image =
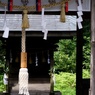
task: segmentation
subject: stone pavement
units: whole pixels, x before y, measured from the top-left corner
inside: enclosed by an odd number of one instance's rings
[[[50,82],[49,78],[33,78],[29,80],[29,91],[30,95],[51,95],[49,94],[50,92]],[[11,91],[10,95],[19,95],[18,92],[19,84],[18,86],[18,81],[17,80],[19,79],[10,79],[10,82],[9,82],[11,86]],[[62,95],[60,91],[54,91],[55,94],[50,94],[53,95]],[[5,94],[4,93],[4,95],[5,95]],[[8,93],[8,95],[9,95],[9,94]]]
[[[48,79],[31,79],[29,82],[29,89],[30,95],[49,95],[50,87],[50,83]],[[14,79],[11,79],[10,82],[11,86],[12,84],[11,91],[11,95],[18,95],[18,87],[19,89],[18,81]]]

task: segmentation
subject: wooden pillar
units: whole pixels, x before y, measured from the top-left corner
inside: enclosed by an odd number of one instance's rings
[[[8,39],[5,39],[6,45],[6,59],[5,68],[8,68],[9,69],[10,58],[10,54],[9,43]],[[8,85],[6,85],[6,89],[7,93],[5,94],[9,93],[8,94],[10,93],[9,84],[9,72],[7,73],[8,75]]]
[[[54,61],[53,55],[54,57],[53,53],[54,53],[53,49],[50,53],[50,61],[51,59],[50,63],[51,61],[50,66],[50,95],[54,95],[54,84],[53,77],[53,73]]]
[[[90,91],[89,95],[95,95],[95,0],[91,0],[91,64],[90,68],[91,66],[91,71],[90,84]]]
[[[83,33],[82,32],[84,31],[80,30],[77,30],[77,47],[76,45],[77,49],[77,50],[76,54],[77,52],[76,57],[76,95],[82,95],[82,68],[83,54]]]

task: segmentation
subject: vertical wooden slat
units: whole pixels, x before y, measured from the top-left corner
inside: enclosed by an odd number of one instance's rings
[[[8,0],[8,10],[11,11],[13,10],[13,0]]]
[[[82,51],[83,47],[83,33],[82,32],[84,31],[80,30],[77,30],[77,47],[76,45],[77,49],[76,60],[76,95],[82,95],[82,68],[83,54],[83,49]]]
[[[41,0],[36,0],[36,10],[40,12],[41,10]]]
[[[65,12],[68,12],[68,2],[66,2],[65,5]]]
[[[50,68],[50,95],[52,95],[54,90],[54,85],[53,76],[53,72],[54,62],[53,53],[53,49],[50,53],[50,61],[51,59]]]
[[[91,3],[91,64],[90,68],[91,66],[91,71],[90,84],[90,95],[95,95],[95,0],[92,0]]]

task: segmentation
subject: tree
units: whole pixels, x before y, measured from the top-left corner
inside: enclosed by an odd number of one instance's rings
[[[91,41],[90,34],[90,20],[85,20],[83,24],[84,28],[83,29],[83,36],[84,40],[83,51],[83,69],[89,69],[90,71],[90,54],[91,50],[90,39]]]
[[[76,72],[76,37],[72,38],[74,39],[66,39],[58,40],[60,41],[56,44],[58,45],[57,52],[56,50],[54,54],[55,66],[56,72],[61,72],[59,71],[68,72]],[[90,71],[90,22],[89,20],[85,20],[83,24],[83,37],[84,39],[83,42],[84,40],[83,44],[84,42],[83,47],[83,69],[89,69]]]
[[[57,50],[59,50],[54,53],[55,64],[55,68],[57,72],[61,71],[68,72],[75,72],[76,70],[75,71],[76,67],[76,39],[74,38],[72,39],[70,39],[66,40],[68,39],[59,40],[59,43],[57,43],[58,47]]]

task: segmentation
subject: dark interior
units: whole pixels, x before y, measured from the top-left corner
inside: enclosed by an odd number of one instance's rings
[[[31,78],[49,78],[50,62],[49,63],[48,60],[50,61],[51,57],[51,51],[55,51],[57,46],[55,43],[58,42],[58,39],[54,38],[48,38],[48,40],[43,40],[43,38],[42,37],[36,38],[27,37],[26,40],[26,44],[27,60],[27,65],[30,79]],[[9,38],[8,40],[8,44],[10,45],[8,45],[10,49],[10,64],[9,62],[10,66],[10,77],[16,77],[14,78],[18,77],[18,75],[20,67],[20,61],[21,45],[21,39],[20,37],[17,37],[13,38]],[[37,57],[37,62],[36,60]],[[39,66],[36,66],[37,65]]]

